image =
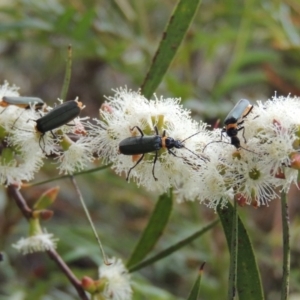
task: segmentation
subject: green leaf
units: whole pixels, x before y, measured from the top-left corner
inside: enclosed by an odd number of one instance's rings
[[[60,188],[57,186],[58,187],[54,187],[47,190],[42,194],[34,205],[33,208],[36,210],[41,210],[49,207],[56,199]]]
[[[203,271],[204,265],[206,263],[203,263],[200,268],[198,274],[197,278],[195,282],[191,291],[187,300],[197,300],[199,295],[200,288],[200,284]]]
[[[129,272],[132,272],[138,270],[151,264],[158,261],[159,260],[170,255],[174,252],[183,247],[189,244],[194,240],[202,235],[216,225],[219,221],[220,220],[215,220],[208,225],[203,228],[202,228],[186,238],[175,244],[167,248],[153,256],[129,268]]]
[[[221,98],[225,95],[231,92],[235,89],[238,89],[242,87],[246,87],[250,85],[258,84],[267,81],[267,78],[264,72],[259,70],[260,71],[255,71],[239,72],[231,74],[226,75],[226,77],[223,77],[222,81],[218,83],[219,84],[215,87],[216,91],[213,94],[215,99]]]
[[[155,54],[151,65],[147,75],[141,87],[142,93],[146,98],[150,98],[162,80],[163,77],[167,71],[182,41],[197,10],[201,0],[180,0],[171,17],[164,33],[158,49]]]
[[[86,38],[88,32],[91,27],[95,17],[95,12],[94,8],[90,8],[86,13],[81,16],[81,20],[77,22],[77,26],[74,29],[73,34],[73,38],[77,40],[83,39]]]
[[[158,287],[152,284],[143,277],[139,276],[135,276],[134,282],[133,280],[132,283],[132,287],[134,291],[134,295],[133,299],[136,300],[143,300],[147,299],[156,300],[182,300],[182,298],[176,297],[161,287]]]
[[[238,218],[238,248],[237,271],[237,287],[239,298],[239,300],[257,300],[264,299],[261,282],[260,276],[252,246],[247,232],[240,218]],[[233,209],[232,205],[228,203],[227,207],[223,209],[218,208],[217,211],[219,215],[226,237],[229,249],[231,251],[230,246],[231,248],[232,223]]]
[[[232,218],[231,232],[230,259],[229,275],[228,282],[228,290],[227,299],[230,300],[235,298],[236,283],[237,273],[237,266],[238,244],[238,218],[237,203],[235,200],[234,204]]]
[[[69,29],[70,24],[72,24],[72,20],[74,19],[76,14],[76,10],[71,6],[67,6],[69,7],[66,7],[63,13],[57,16],[57,19],[54,25],[55,27],[55,31],[60,32],[68,32],[68,27]]]
[[[140,262],[150,251],[154,246],[161,235],[167,223],[172,210],[172,193],[170,190],[170,193],[161,195],[158,200],[156,206],[144,231],[130,258],[127,264],[128,270],[132,266]]]

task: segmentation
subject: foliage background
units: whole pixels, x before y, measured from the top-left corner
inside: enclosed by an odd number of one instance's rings
[[[52,106],[60,94],[64,76],[67,47],[71,43],[73,50],[73,68],[68,100],[77,97],[87,106],[81,115],[96,117],[104,95],[112,95],[111,89],[126,85],[134,90],[140,87],[145,77],[167,22],[177,1],[169,0],[154,1],[148,0],[86,0],[67,1],[51,0],[0,0],[0,82],[6,80],[21,87],[20,94],[39,97]],[[236,101],[243,97],[252,101],[269,99],[274,93],[300,95],[299,79],[300,75],[300,3],[296,0],[243,0],[238,6],[235,1],[213,1],[203,0],[192,24],[168,72],[156,93],[168,97],[181,97],[185,107],[192,109],[193,117],[214,124],[218,118],[223,119]],[[206,260],[205,272],[201,284],[201,299],[221,299],[227,293],[228,251],[222,228],[218,226],[202,237],[164,260],[133,274],[135,299],[186,299],[194,281],[199,265]],[[151,213],[158,195],[138,188],[115,175],[112,170],[76,177],[108,254],[122,257],[126,262]],[[0,220],[0,248],[6,252],[5,260],[0,267],[0,295],[7,295],[6,299],[47,299],[76,299],[76,293],[64,277],[44,254],[21,256],[11,248],[11,244],[26,233],[26,222],[3,188],[0,198],[1,215]],[[55,214],[54,218],[45,224],[49,232],[55,233],[60,239],[58,251],[68,263],[79,278],[85,275],[96,277],[96,265],[102,262],[96,243],[69,181],[65,179],[24,190],[27,199],[31,204],[43,190],[56,185],[61,187],[59,196],[53,207]],[[261,273],[266,299],[278,299],[280,293],[281,271],[281,238],[280,203],[274,200],[269,206],[257,209],[246,207],[238,209],[253,242]],[[155,251],[163,249],[205,225],[216,217],[215,213],[196,203],[175,204],[170,222]],[[300,297],[299,194],[292,188],[289,198],[291,222],[291,297]],[[54,163],[49,162],[37,177],[37,181],[59,176]]]

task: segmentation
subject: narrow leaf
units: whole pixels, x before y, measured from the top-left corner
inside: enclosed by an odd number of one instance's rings
[[[235,296],[236,290],[237,267],[237,260],[238,250],[237,246],[238,230],[238,218],[237,207],[237,203],[235,200],[234,204],[232,218],[231,240],[230,251],[230,266],[228,284],[228,294],[227,299],[229,300],[233,300]]]
[[[260,276],[257,265],[251,242],[249,238],[248,234],[240,218],[238,218],[238,244],[237,279],[237,289],[239,297],[239,300],[259,300],[264,299],[261,282]],[[226,237],[229,249],[231,251],[232,219],[233,213],[233,209],[232,205],[228,202],[227,208],[221,209],[218,207],[217,211],[219,215]]]
[[[56,199],[57,195],[59,191],[59,187],[55,187],[49,189],[41,195],[35,204],[33,208],[36,210],[41,210],[49,207]]]
[[[169,219],[172,209],[172,193],[170,190],[170,193],[161,195],[158,200],[154,210],[147,225],[127,264],[128,270],[132,266],[138,263],[143,259],[144,259],[154,246],[161,235]]]
[[[255,84],[264,82],[268,79],[267,78],[264,72],[260,70],[258,71],[250,71],[246,73],[236,73],[225,75],[227,76],[222,79],[215,88],[215,91],[213,92],[213,96],[215,99],[222,98],[222,96],[231,92],[236,89],[240,88],[244,86],[248,86],[250,84]]]
[[[192,241],[201,236],[206,232],[215,226],[219,221],[220,220],[215,220],[208,225],[203,228],[202,228],[186,238],[175,244],[167,248],[153,256],[129,268],[129,272],[133,272],[156,262],[170,255],[184,246],[185,246],[191,243]]]
[[[77,24],[73,31],[73,36],[74,40],[78,40],[86,38],[88,36],[87,32],[92,28],[92,24],[95,18],[95,11],[93,7],[92,8],[86,11],[81,17],[81,19],[76,22]]]
[[[154,56],[152,63],[144,81],[141,87],[142,93],[146,98],[150,98],[162,80],[163,77],[167,71],[182,41],[197,10],[201,0],[180,0],[175,9],[170,19],[159,46]]]
[[[197,278],[194,284],[189,296],[187,300],[197,300],[199,295],[200,287],[201,278],[202,276],[203,270],[205,263],[203,263],[200,268],[199,271]]]

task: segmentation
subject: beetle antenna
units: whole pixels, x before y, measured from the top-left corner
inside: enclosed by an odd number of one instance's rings
[[[6,111],[7,108],[8,110],[8,106],[4,108],[0,114],[1,114]]]
[[[213,142],[208,142],[210,143],[206,144],[202,151],[203,152],[204,152],[208,145],[212,144],[213,143],[218,143],[222,142],[227,144],[231,144],[226,142],[220,141],[211,141]]]
[[[240,148],[249,152],[253,153],[257,155],[259,155],[259,154],[251,150],[245,148],[241,146],[240,147]]]
[[[203,155],[200,156],[198,155],[188,148],[184,146],[182,147],[184,148],[190,152],[191,153],[198,157],[199,159],[204,161],[207,160],[205,161],[210,161],[210,160],[207,156]]]
[[[212,144],[213,143],[223,143],[231,145],[233,144],[227,142],[221,141],[213,141],[209,143],[205,145],[205,146],[202,151],[203,152],[204,152],[208,145]],[[251,150],[245,148],[241,146],[236,150],[242,149],[249,152],[253,153],[257,155],[259,155],[259,154]]]
[[[24,109],[18,117],[17,117],[12,126],[11,129],[14,129],[15,127],[16,122],[17,122],[25,110]]]
[[[184,148],[199,158],[199,159],[204,161],[207,160],[209,161],[209,158],[202,154],[201,156],[198,155],[188,148],[183,145],[182,144],[182,148]],[[168,148],[168,152],[174,156],[186,160],[186,158],[185,157],[176,155],[174,152],[169,149]]]
[[[187,140],[196,135],[200,133],[202,131],[199,131],[190,136],[181,141],[181,143],[182,143]]]

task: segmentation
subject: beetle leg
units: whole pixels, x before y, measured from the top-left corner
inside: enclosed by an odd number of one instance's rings
[[[45,147],[44,134],[41,134],[40,138],[39,139],[39,145],[41,149],[43,152],[44,154],[45,152]],[[41,140],[43,140],[44,146],[44,148],[42,148],[41,144]]]
[[[155,157],[153,163],[152,173],[155,180],[155,181],[159,180],[155,177],[154,172],[155,168],[155,164],[157,160],[158,155],[158,151],[155,151]]]
[[[130,173],[142,160],[144,158],[144,154],[142,154],[142,155],[133,167],[130,168],[127,174],[126,181],[128,181]]]
[[[6,110],[8,107],[9,106],[5,107],[4,109],[0,114],[1,114],[6,111]],[[1,106],[1,105],[0,104],[0,106]]]
[[[238,127],[244,123],[244,120],[239,121],[241,122],[237,122],[237,127]]]
[[[56,139],[57,139],[57,137],[51,129],[50,133],[51,131],[52,136]]]
[[[226,133],[226,128],[224,128],[226,127],[222,128],[221,133],[221,142],[222,140],[223,134]],[[205,145],[205,147],[206,147],[206,146]]]
[[[176,157],[180,157],[178,156],[174,153],[174,152],[169,149],[168,148],[168,153],[171,154]],[[181,156],[180,158],[182,158]]]
[[[246,139],[244,135],[245,130],[244,126],[241,127],[237,130],[240,131],[242,130],[242,135],[244,139],[244,142],[247,143]]]
[[[22,111],[20,115],[17,117],[12,126],[11,129],[14,129],[15,127],[15,125],[18,120],[21,116],[25,110],[23,111]]]
[[[130,129],[132,132],[135,128],[140,132],[141,136],[144,136],[144,134],[142,130],[137,126],[135,126]]]

